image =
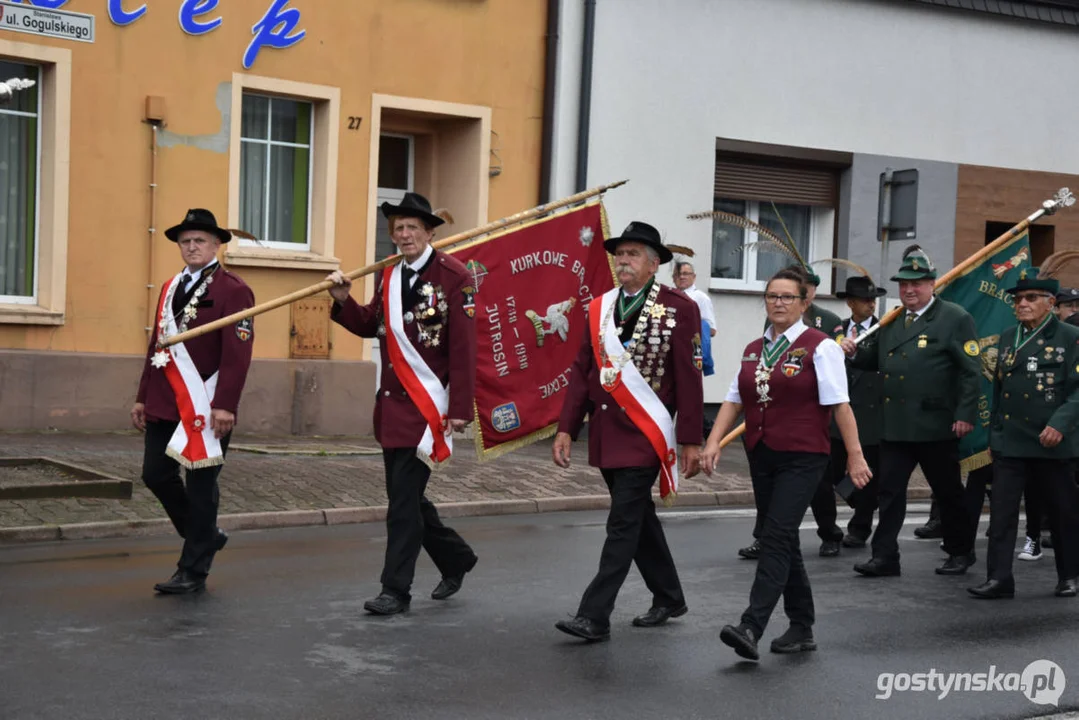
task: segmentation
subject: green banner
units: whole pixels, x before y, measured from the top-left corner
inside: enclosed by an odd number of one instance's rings
[[[975,319],[981,354],[982,377],[977,420],[974,431],[960,441],[960,457],[963,470],[967,472],[989,464],[988,449],[993,377],[997,366],[999,338],[1004,329],[1016,323],[1011,296],[1004,291],[1014,284],[1021,269],[1030,267],[1029,232],[1023,232],[998,251],[954,280],[940,292],[940,298],[962,305]]]

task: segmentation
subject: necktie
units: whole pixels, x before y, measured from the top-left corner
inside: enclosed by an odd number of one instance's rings
[[[909,328],[916,318],[915,314],[908,312],[905,317],[904,322],[904,327]]]

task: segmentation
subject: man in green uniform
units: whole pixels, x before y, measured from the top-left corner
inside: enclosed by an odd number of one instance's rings
[[[994,382],[990,442],[993,459],[993,482],[987,562],[987,582],[967,591],[975,597],[985,599],[1014,598],[1013,551],[1017,535],[1020,503],[1026,483],[1034,484],[1045,502],[1053,544],[1058,578],[1055,594],[1060,597],[1076,597],[1079,572],[1079,490],[1074,481],[1074,460],[1079,451],[1079,329],[1060,321],[1052,312],[1059,286],[1058,280],[1038,277],[1038,268],[1023,269],[1015,286],[1006,291],[1013,295],[1018,323],[1001,333],[999,358]]]
[[[841,342],[855,368],[881,371],[883,378],[883,404],[880,461],[878,526],[871,540],[872,559],[854,566],[857,573],[872,577],[900,575],[898,536],[904,523],[908,482],[915,467],[920,466],[940,505],[947,561],[935,572],[947,575],[963,575],[975,561],[965,508],[959,458],[959,439],[973,430],[980,391],[980,349],[972,316],[958,305],[942,300],[933,293],[937,272],[926,253],[916,244],[905,251],[900,271],[890,279],[897,281],[904,314],[859,345],[847,337]]]

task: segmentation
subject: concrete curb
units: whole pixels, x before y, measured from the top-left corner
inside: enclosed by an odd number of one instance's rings
[[[170,535],[174,531],[168,519],[137,520],[0,528],[0,545],[23,543]],[[326,525],[325,526],[385,521],[387,506],[359,507],[227,514],[219,516],[219,526],[226,530],[237,531]],[[595,511],[609,508],[610,500],[608,495],[586,495],[514,500],[492,500],[456,502],[438,504],[439,515],[449,518],[574,511]],[[753,506],[752,490],[739,491],[689,492],[679,494],[673,508]],[[908,500],[928,500],[931,494],[929,488],[910,488],[907,495]],[[658,497],[654,496],[658,506],[664,508]]]

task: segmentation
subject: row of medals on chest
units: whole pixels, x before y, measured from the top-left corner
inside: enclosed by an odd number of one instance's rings
[[[438,347],[441,343],[441,336],[444,325],[441,320],[449,309],[442,288],[425,282],[420,289],[421,300],[411,309],[403,313],[402,319],[405,324],[416,322],[421,323],[418,329],[417,338],[425,347]],[[380,337],[386,334],[385,320],[381,318],[377,332]]]
[[[1052,386],[1056,383],[1055,372],[1038,372],[1038,365],[1039,360],[1038,352],[1043,352],[1043,359],[1048,362],[1054,360],[1058,363],[1064,363],[1064,347],[1044,347],[1044,351],[1037,351],[1026,359],[1026,371],[1033,374],[1037,382],[1035,390],[1039,392],[1045,391],[1047,400],[1052,401],[1054,388]],[[1016,348],[1010,348],[1004,360],[1004,365],[1012,365],[1015,360]],[[1036,342],[1040,346],[1044,345],[1044,339],[1039,338]]]
[[[604,364],[600,371],[600,382],[606,387],[612,387],[617,384],[623,368],[631,361],[655,392],[659,390],[662,378],[666,373],[665,363],[669,352],[672,333],[677,324],[675,309],[655,302],[660,288],[659,283],[654,283],[644,303],[630,339],[625,345],[626,351],[616,358],[609,358],[604,340],[618,302],[617,298],[612,303],[601,325],[600,333],[596,341],[602,349],[601,358]]]
[[[177,328],[177,334],[181,334],[187,330],[190,322],[197,318],[199,302],[208,290],[215,276],[211,272],[195,291],[191,299],[181,312],[181,318]],[[167,328],[169,319],[167,313],[171,313],[171,305],[173,297],[183,283],[182,277],[173,284],[173,285],[163,307],[158,323],[158,334],[159,342],[168,337]],[[161,349],[154,354],[151,360],[152,367],[163,368],[168,364],[170,358],[167,350]]]

